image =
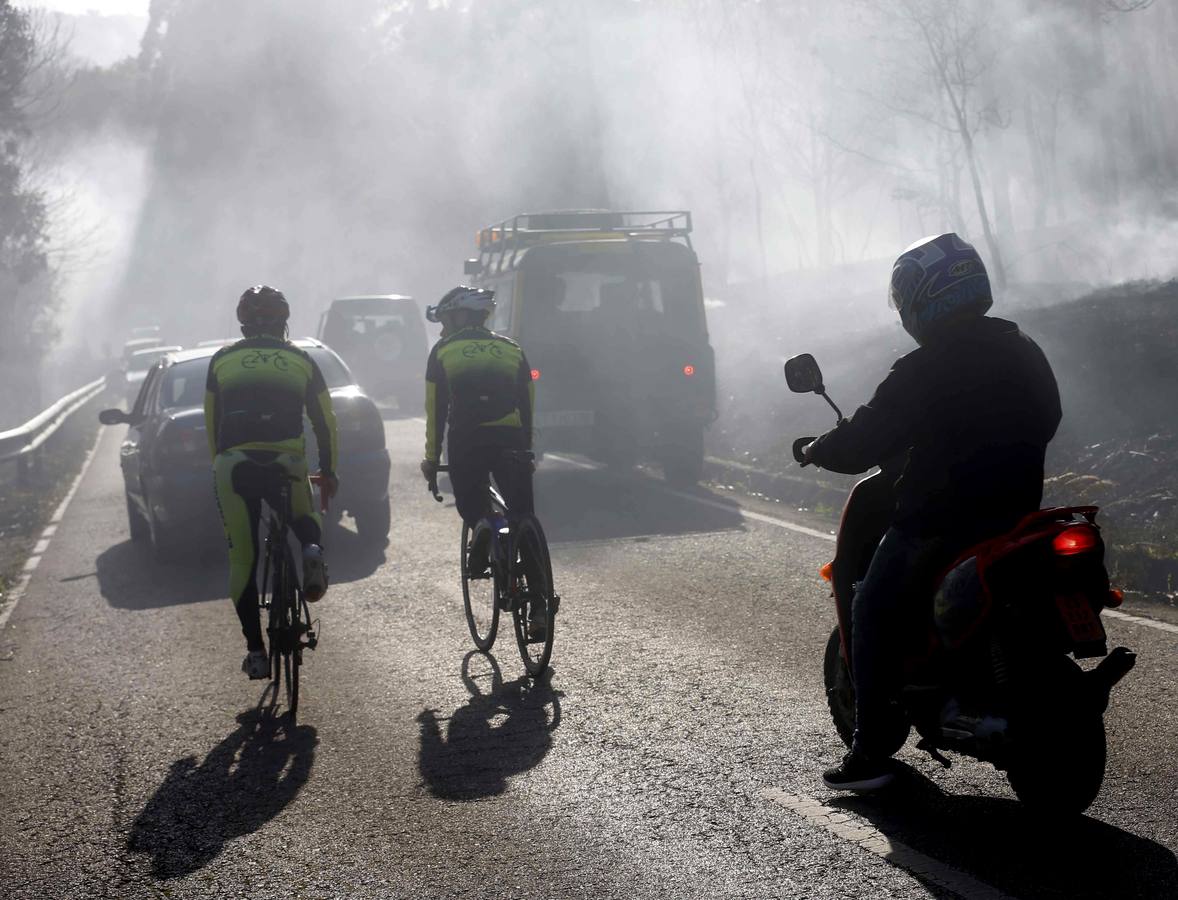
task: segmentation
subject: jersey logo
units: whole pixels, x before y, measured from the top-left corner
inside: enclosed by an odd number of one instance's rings
[[[493,341],[480,342],[474,341],[466,341],[462,348],[462,355],[468,359],[474,358],[476,355],[487,354],[497,359],[503,358],[503,351],[499,342]]]
[[[262,367],[271,367],[280,372],[286,372],[289,367],[289,362],[281,351],[254,350],[243,357],[241,361],[242,368],[252,370]]]

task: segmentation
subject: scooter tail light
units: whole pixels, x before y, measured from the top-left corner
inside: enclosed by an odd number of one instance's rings
[[[1105,604],[1105,608],[1117,608],[1123,603],[1124,597],[1123,591],[1119,589],[1110,589]]]
[[[820,572],[821,577],[827,582],[831,582],[833,577],[833,561],[827,563],[821,567]]]
[[[1063,556],[1073,556],[1088,552],[1097,548],[1099,544],[1099,537],[1093,527],[1080,525],[1063,529],[1053,540],[1052,546],[1056,555]]]

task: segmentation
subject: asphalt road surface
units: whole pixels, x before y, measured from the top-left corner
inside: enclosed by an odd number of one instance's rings
[[[1104,789],[1088,815],[1065,827],[1029,817],[991,767],[959,758],[948,772],[908,744],[899,786],[870,800],[839,796],[823,788],[819,774],[843,752],[824,707],[820,656],[835,617],[817,570],[832,551],[824,526],[777,506],[710,493],[676,494],[643,472],[622,477],[575,460],[546,460],[537,476],[538,511],[548,530],[562,603],[550,680],[530,683],[507,632],[491,657],[471,652],[457,574],[458,519],[451,504],[435,505],[416,472],[423,425],[405,419],[386,423],[393,468],[393,534],[385,551],[364,551],[348,532],[328,548],[334,586],[320,606],[322,643],[305,664],[299,725],[291,728],[240,671],[243,643],[225,589],[224,550],[194,546],[191,561],[163,568],[129,540],[116,454],[123,429],[107,429],[20,602],[0,633],[0,897],[861,897],[1178,898],[1178,632],[1123,618],[1108,622],[1111,638],[1139,651],[1139,664],[1117,690],[1108,718],[1110,757]]]

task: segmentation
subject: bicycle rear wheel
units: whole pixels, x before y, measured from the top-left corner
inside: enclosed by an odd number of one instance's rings
[[[474,540],[490,543],[492,535],[485,523],[480,522],[474,531],[473,541],[469,525],[463,524],[460,548],[460,562],[465,613],[469,630],[476,647],[485,653],[490,650],[496,638],[499,619],[499,596],[502,591],[501,577],[496,570],[496,566],[491,566],[491,578],[471,578],[468,563],[469,548]]]
[[[509,563],[508,584],[513,592],[512,614],[517,643],[527,673],[534,677],[541,675],[548,667],[553,646],[556,615],[560,601],[554,590],[548,545],[539,521],[534,516],[524,516],[519,522],[513,535]],[[546,625],[542,630],[532,629],[533,635],[529,635],[529,621],[541,616]]]

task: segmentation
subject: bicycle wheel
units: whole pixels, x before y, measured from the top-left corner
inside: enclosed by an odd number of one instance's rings
[[[294,562],[288,545],[284,543],[282,555],[283,589],[279,599],[282,611],[281,632],[283,663],[289,717],[292,723],[296,720],[299,697],[299,672],[301,660],[300,643],[300,608],[301,598],[295,573]]]
[[[536,677],[543,673],[548,666],[553,645],[556,615],[560,598],[555,594],[548,545],[539,521],[534,516],[524,516],[519,522],[514,532],[509,560],[508,584],[512,591],[512,613],[517,642],[527,674]],[[529,636],[529,619],[533,618],[542,613],[546,626],[542,632]]]
[[[485,653],[490,650],[496,638],[499,619],[499,607],[498,598],[502,591],[501,575],[497,571],[495,566],[491,566],[492,576],[487,578],[471,578],[468,568],[468,547],[471,541],[470,527],[463,523],[460,550],[460,562],[465,613],[469,630],[476,647]],[[491,538],[490,529],[481,521],[474,531],[474,540],[490,542]]]

